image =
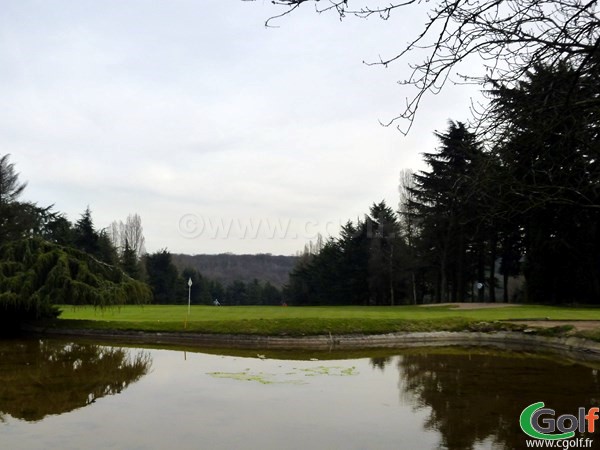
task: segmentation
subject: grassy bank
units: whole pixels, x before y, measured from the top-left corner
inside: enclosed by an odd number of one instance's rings
[[[59,328],[84,328],[89,329],[211,333],[219,334],[284,335],[297,336],[323,334],[374,334],[407,331],[440,331],[522,329],[524,325],[514,325],[502,321],[515,319],[588,320],[600,320],[600,308],[579,308],[530,305],[466,310],[447,307],[418,307],[414,306],[390,307],[234,307],[192,306],[189,316],[187,306],[150,305],[146,306],[128,306],[115,309],[96,309],[92,307],[77,307],[63,306],[61,319],[46,325]],[[561,333],[569,330],[561,329],[556,332]]]

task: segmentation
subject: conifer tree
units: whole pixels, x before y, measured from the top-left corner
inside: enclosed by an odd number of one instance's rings
[[[14,168],[14,164],[9,163],[9,154],[0,157],[0,246],[12,240],[19,239],[30,234],[35,230],[40,228],[41,222],[41,215],[47,211],[47,209],[39,208],[35,204],[24,202],[19,202],[19,198],[28,184],[19,182],[19,175]]]
[[[128,240],[126,240],[121,259],[121,267],[128,275],[134,279],[140,279],[140,270],[138,261],[136,255],[135,251],[129,246]]]
[[[411,190],[414,198],[408,208],[420,224],[419,243],[421,254],[435,274],[435,278],[431,280],[435,287],[436,301],[463,301],[467,298],[468,285],[478,278],[482,281],[484,260],[480,257],[484,251],[482,237],[476,233],[475,222],[479,201],[474,183],[478,165],[482,152],[474,134],[468,131],[465,125],[459,122],[450,122],[447,131],[443,133],[435,132],[441,144],[436,152],[425,154],[425,161],[430,167],[429,171],[422,171],[414,175],[415,185]]]
[[[14,168],[14,164],[9,163],[9,154],[0,157],[0,208],[17,201],[27,185],[28,184],[19,182],[19,175]]]
[[[99,236],[94,226],[90,208],[89,205],[74,226],[74,242],[77,248],[91,255],[98,255],[100,249],[99,242]]]
[[[502,163],[502,182],[505,187],[497,204],[496,217],[503,217],[506,240],[503,244],[503,272],[512,274],[519,262],[518,252],[524,256],[523,269],[527,282],[527,296],[530,301],[557,302],[600,302],[600,273],[597,268],[600,258],[600,137],[600,84],[600,68],[595,66],[593,73],[582,72],[566,63],[560,62],[553,65],[537,65],[515,88],[498,84],[491,92],[493,96],[493,119],[499,131],[494,150]]]
[[[155,303],[162,304],[172,304],[178,301],[178,293],[182,293],[181,290],[185,283],[179,276],[177,269],[172,262],[171,257],[171,253],[164,249],[146,256],[145,261],[149,284],[153,291]],[[181,302],[183,302],[183,296],[181,296]]]
[[[60,246],[38,238],[30,238],[12,242],[0,248],[0,328],[18,324],[21,320],[55,316],[59,313],[54,304],[91,305],[105,307],[130,303],[148,303],[152,297],[148,286],[127,276],[118,268],[100,262],[88,254],[72,248]]]

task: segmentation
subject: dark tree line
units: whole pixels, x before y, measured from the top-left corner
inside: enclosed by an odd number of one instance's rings
[[[212,304],[214,300],[230,305],[276,305],[282,302],[281,291],[269,282],[261,282],[256,279],[246,283],[236,280],[225,286],[219,281],[204,276],[196,269],[186,268],[180,273],[172,261],[171,254],[165,249],[150,255],[145,253],[143,231],[138,214],[129,215],[125,223],[115,221],[108,228],[99,229],[95,226],[90,208],[86,209],[75,223],[71,223],[63,214],[53,211],[53,207],[41,207],[34,203],[21,201],[20,197],[26,187],[26,183],[21,183],[13,164],[9,163],[9,155],[0,157],[0,330],[12,324],[17,325],[23,319],[55,316],[58,312],[54,304],[89,304],[104,306],[148,302],[167,304],[187,303],[188,296],[187,281],[192,279],[191,303],[196,304]]]
[[[98,229],[94,224],[91,211],[88,206],[75,223],[71,223],[64,215],[57,213],[50,213],[44,221],[44,225],[36,234],[48,241],[63,246],[77,249],[95,258],[101,262],[121,268],[127,275],[134,279],[144,280],[144,270],[141,260],[129,246],[127,241],[124,248],[117,247],[110,237],[106,229]]]
[[[399,61],[408,62],[412,73],[398,83],[413,89],[403,110],[388,123],[405,120],[402,132],[409,129],[424,94],[440,92],[446,82],[472,82],[483,87],[491,102],[476,109],[472,127],[452,121],[447,131],[437,134],[441,147],[424,156],[429,169],[405,178],[399,219],[401,240],[406,247],[405,265],[397,268],[392,285],[403,280],[409,287],[402,301],[496,300],[496,284],[502,285],[506,302],[509,276],[523,275],[526,280],[525,300],[541,302],[575,302],[600,303],[600,170],[599,138],[600,110],[600,10],[596,1],[543,0],[436,0],[429,3],[429,15],[420,32],[395,52],[369,64],[388,66]],[[291,276],[289,295],[303,302],[377,303],[390,280],[373,274],[376,250],[361,223],[351,226],[363,231],[362,257],[360,264],[348,265],[347,235],[331,241],[321,254],[305,259]],[[272,3],[282,7],[281,13],[267,20],[268,25],[304,6],[312,5],[321,13],[333,12],[341,18],[377,18],[402,22],[403,11],[423,4],[417,0],[378,2],[366,0],[276,0]],[[347,292],[347,287],[327,281],[336,271],[357,289]],[[406,61],[415,51],[427,53],[420,61]],[[458,73],[458,64],[468,61],[479,63],[464,65],[467,72]],[[386,304],[396,304],[398,299],[390,294]]]
[[[425,301],[509,301],[507,285],[510,276],[524,275],[525,290],[519,300],[547,303],[600,303],[600,73],[584,74],[567,62],[561,61],[554,65],[539,65],[514,87],[508,84],[495,83],[489,93],[492,98],[489,116],[496,128],[493,139],[486,133],[476,133],[460,122],[450,122],[447,131],[436,133],[440,145],[434,152],[424,154],[427,170],[403,177],[401,207],[397,214],[383,204],[373,206],[363,221],[345,226],[339,239],[330,240],[319,254],[305,256],[291,275],[287,293],[298,304],[376,304],[419,303]],[[504,287],[502,299],[496,296],[498,287]]]
[[[300,257],[298,264],[290,276],[290,280],[284,291],[286,297],[294,304],[330,304],[391,305],[404,303],[409,291],[409,285],[407,281],[407,244],[401,233],[398,215],[382,201],[372,206],[369,213],[361,220],[356,223],[349,222],[342,227],[340,238],[327,240],[318,253],[306,253]]]
[[[8,154],[0,159],[0,333],[11,332],[19,327],[22,321],[59,315],[55,304],[87,304],[101,307],[131,303],[148,303],[152,294],[146,284],[128,275],[123,269],[118,267],[122,263],[106,234],[95,229],[89,208],[75,224],[71,224],[63,215],[52,211],[51,207],[40,207],[33,203],[19,201],[26,184],[19,181],[13,165],[8,163]]]
[[[499,199],[490,198],[490,217],[504,232],[503,243],[509,253],[519,249],[524,256],[523,272],[527,279],[529,298],[555,302],[563,301],[600,302],[600,69],[598,65],[583,74],[579,67],[563,62],[553,65],[539,66],[514,88],[497,84],[491,92],[493,98],[492,109],[498,129],[497,137],[493,143],[493,152],[498,161],[496,170],[499,189],[489,191]]]
[[[20,200],[27,183],[19,182],[19,175],[9,161],[9,155],[0,156],[0,333],[18,328],[21,322],[25,320],[57,316],[56,304],[86,304],[101,307],[134,303],[148,303],[153,295],[148,285],[142,281],[143,273],[140,260],[126,248],[122,252],[114,246],[106,231],[95,228],[89,206],[77,222],[72,223],[61,213],[54,211],[52,207],[41,207],[34,203]]]
[[[154,293],[154,302],[161,304],[177,304],[188,303],[188,280],[192,281],[191,291],[189,292],[191,304],[212,304],[216,300],[223,305],[279,305],[282,301],[281,291],[269,282],[256,280],[246,283],[237,279],[225,286],[221,281],[205,276],[195,268],[187,267],[180,272],[175,265],[171,254],[166,249],[145,256],[144,260],[149,283]]]
[[[106,229],[97,229],[94,224],[90,207],[86,209],[75,223],[71,223],[62,213],[54,211],[52,207],[41,207],[34,203],[19,200],[27,184],[19,182],[19,175],[14,168],[14,164],[9,163],[9,155],[5,155],[0,158],[0,246],[9,243],[35,236],[55,244],[76,249],[84,252],[102,262],[108,264],[121,266],[125,272],[134,278],[139,279],[138,269],[132,261],[128,252],[119,252],[111,240]]]

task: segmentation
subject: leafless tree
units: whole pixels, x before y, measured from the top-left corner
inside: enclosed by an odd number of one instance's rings
[[[138,259],[145,253],[145,238],[143,234],[143,229],[141,221],[141,217],[137,214],[129,214],[124,224],[122,221],[113,221],[107,230],[108,235],[111,240],[120,253],[125,249],[126,242],[135,253]]]
[[[409,169],[402,169],[400,173],[398,190],[400,195],[399,208],[398,212],[399,214],[402,233],[406,241],[409,254],[409,259],[413,265],[415,258],[415,242],[418,230],[417,224],[412,210],[412,206],[416,200],[414,193],[415,186],[414,175],[413,171]],[[417,296],[415,268],[413,267],[411,271],[411,291],[413,305],[417,303]]]
[[[401,169],[399,177],[399,184],[398,189],[400,198],[399,205],[399,212],[401,220],[401,224],[404,229],[408,231],[415,227],[411,221],[410,208],[410,204],[415,202],[415,198],[413,191],[415,187],[413,172],[411,169]]]
[[[124,242],[121,242],[121,238],[123,231],[124,225],[122,221],[114,221],[106,228],[106,232],[110,240],[119,253],[121,255]]]
[[[416,94],[407,99],[404,110],[384,125],[395,124],[404,134],[410,129],[421,100],[426,93],[438,93],[447,82],[480,84],[490,81],[501,81],[505,86],[516,83],[536,64],[553,64],[559,61],[566,62],[583,74],[600,64],[600,9],[596,0],[434,0],[426,22],[414,38],[391,55],[365,64],[387,66],[401,60],[407,60],[409,55],[418,50],[426,52],[427,56],[421,62],[407,61],[412,69],[411,75],[406,79],[399,80],[399,84],[416,87]],[[402,13],[408,8],[421,6],[422,0],[394,0],[387,2],[363,0],[272,0],[273,4],[283,7],[283,12],[268,19],[265,25],[272,26],[276,21],[305,5],[314,4],[318,13],[334,12],[342,19],[352,16],[360,18],[378,17],[383,20],[393,19],[402,22]],[[458,65],[473,57],[479,58],[483,65],[471,73],[458,73]]]
[[[126,220],[125,229],[125,238],[128,242],[131,248],[135,253],[138,258],[142,256],[143,253],[145,253],[145,238],[143,234],[143,229],[142,225],[141,218],[138,214],[129,214]]]

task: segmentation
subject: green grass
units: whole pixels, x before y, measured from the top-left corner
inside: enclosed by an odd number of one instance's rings
[[[348,334],[352,333],[373,334],[404,331],[438,331],[518,329],[523,327],[499,322],[511,319],[594,320],[600,320],[600,308],[539,306],[534,305],[472,310],[457,310],[446,306],[425,308],[413,306],[391,307],[271,307],[263,306],[241,307],[192,306],[189,318],[187,312],[187,305],[150,305],[146,306],[127,306],[114,309],[99,309],[92,307],[79,307],[63,306],[61,318],[47,326],[65,328],[85,328],[109,330],[122,330],[195,332],[221,334],[282,335],[296,336],[322,334]]]

